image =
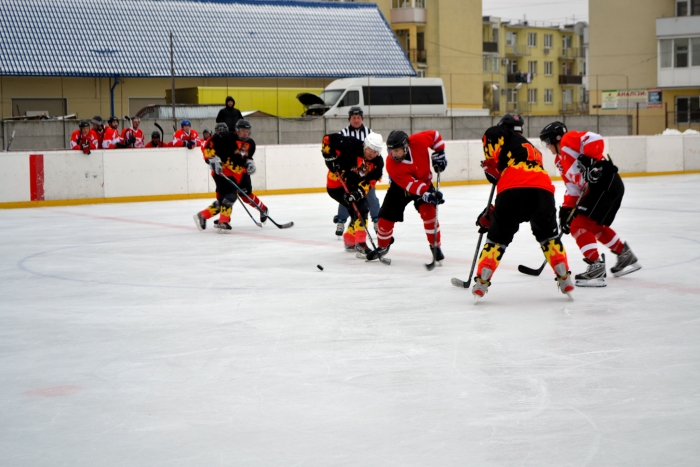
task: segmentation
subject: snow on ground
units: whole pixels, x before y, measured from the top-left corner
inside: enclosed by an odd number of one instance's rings
[[[700,453],[700,361],[700,175],[625,179],[627,194],[614,226],[637,254],[644,269],[623,278],[610,278],[606,289],[576,289],[573,302],[559,293],[549,268],[537,279],[517,273],[517,264],[539,267],[543,255],[525,224],[506,253],[487,297],[474,306],[470,291],[450,286],[451,276],[467,280],[477,238],[474,221],[488,197],[489,185],[444,188],[447,203],[440,207],[446,261],[431,273],[422,266],[431,259],[418,214],[409,206],[406,223],[396,226],[391,266],[363,262],[343,251],[331,221],[335,207],[326,194],[263,196],[277,222],[295,221],[293,229],[257,228],[239,206],[234,206],[233,234],[196,231],[191,215],[208,204],[206,200],[80,206],[0,211],[0,466],[190,466],[194,465],[283,466],[695,466]],[[570,235],[564,238],[574,274],[586,267]]]

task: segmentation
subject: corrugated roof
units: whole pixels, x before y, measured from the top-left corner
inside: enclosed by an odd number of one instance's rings
[[[8,76],[170,77],[169,32],[174,34],[175,76],[180,77],[321,77],[380,76],[414,76],[414,70],[378,8],[372,4],[245,0],[118,0],[114,2],[88,2],[84,0],[0,0],[0,74]]]

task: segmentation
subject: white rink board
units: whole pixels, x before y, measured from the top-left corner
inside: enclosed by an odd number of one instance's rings
[[[343,251],[331,219],[337,206],[326,193],[261,197],[277,222],[295,221],[293,229],[257,228],[236,203],[229,236],[196,229],[191,216],[209,203],[204,200],[88,205],[0,211],[0,408],[0,465],[37,467],[270,466],[472,466],[485,467],[640,466],[644,467],[695,466],[700,458],[700,220],[700,174],[625,179],[625,199],[613,226],[639,257],[644,268],[624,278],[609,277],[606,289],[575,289],[573,302],[558,292],[550,269],[535,278],[517,273],[519,263],[538,268],[544,258],[527,225],[522,226],[505,253],[486,298],[473,306],[470,291],[451,286],[450,277],[467,279],[478,236],[473,220],[485,206],[491,185],[444,187],[446,203],[439,210],[446,261],[429,274],[422,265],[431,259],[421,220],[410,204],[404,222],[396,226],[391,266],[366,263]],[[572,237],[563,237],[575,275],[586,267]],[[558,205],[563,194],[562,182],[556,182]],[[611,267],[615,256],[602,246]]]
[[[72,199],[105,198],[104,182],[103,151],[94,150],[88,156],[79,151],[68,151],[43,156],[45,177],[44,186],[46,200],[61,200]]]
[[[14,154],[0,153],[0,202],[19,202],[30,201],[31,197],[29,156],[26,154]]]
[[[105,198],[136,196],[144,196],[178,194],[188,194],[188,152],[201,151],[194,149],[167,148],[155,151],[143,149],[104,151],[105,181]]]

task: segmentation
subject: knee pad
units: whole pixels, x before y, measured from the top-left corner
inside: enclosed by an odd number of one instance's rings
[[[235,197],[234,199],[230,199],[228,196],[224,198],[221,203],[224,208],[231,208],[233,205],[235,201]]]

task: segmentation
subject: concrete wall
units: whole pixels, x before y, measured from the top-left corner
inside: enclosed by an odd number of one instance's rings
[[[499,121],[500,117],[368,117],[364,118],[366,125],[386,138],[391,130],[400,129],[412,133],[429,129],[438,129],[446,140],[480,139],[486,129]],[[269,118],[250,118],[253,129],[253,137],[258,145],[289,144],[317,144],[324,134],[336,132],[348,125],[347,118],[327,119],[323,118],[307,119],[278,119],[270,116]],[[29,150],[68,149],[71,135],[78,127],[76,120],[62,121],[52,121],[0,121],[0,141],[2,149],[6,147],[9,136],[15,131],[15,137],[10,148],[14,151]],[[526,116],[525,135],[530,138],[536,139],[544,126],[552,121],[559,120],[580,131],[593,131],[604,136],[632,135],[632,117],[624,115],[611,116],[579,115],[572,116],[560,115],[552,116]],[[173,120],[143,119],[140,127],[148,141],[152,131],[157,130],[154,123],[159,123],[165,132],[164,141],[172,141],[173,129]],[[214,119],[191,119],[193,128],[200,133],[205,126],[213,130],[216,124]],[[122,119],[120,129],[130,125]]]
[[[16,207],[18,202],[62,200],[95,200],[115,198],[136,198],[154,196],[167,196],[180,197],[214,192],[215,188],[199,149],[165,148],[157,149],[93,151],[89,156],[79,151],[43,151],[0,153],[0,207]],[[622,173],[665,172],[700,170],[700,135],[605,137],[606,150]],[[257,171],[251,178],[256,191],[324,189],[327,171],[318,144],[299,145],[260,145],[255,156]],[[481,140],[446,141],[446,151],[449,163],[442,179],[445,183],[485,179],[479,162],[483,159]],[[533,144],[543,152],[546,170],[553,176],[559,175],[553,163],[553,157],[539,141],[532,139]]]

